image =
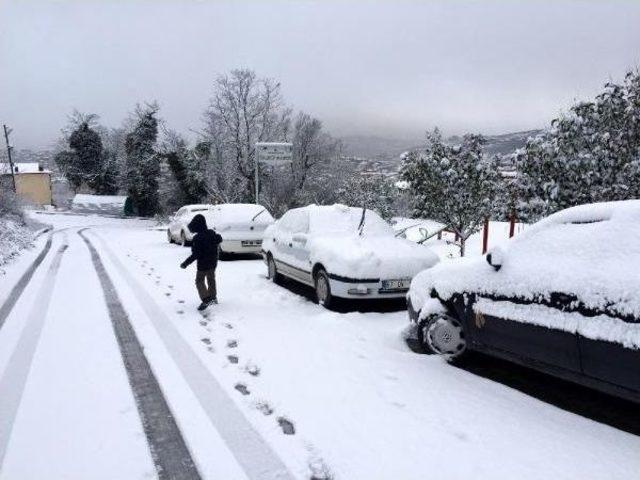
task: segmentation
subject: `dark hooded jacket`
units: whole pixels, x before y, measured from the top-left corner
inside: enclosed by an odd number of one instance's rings
[[[191,221],[188,226],[189,230],[195,234],[192,241],[192,254],[183,262],[183,266],[187,266],[196,260],[197,264],[197,271],[203,271],[210,270],[216,268],[218,259],[218,248],[223,238],[213,230],[207,228],[206,220],[203,215],[197,214]]]

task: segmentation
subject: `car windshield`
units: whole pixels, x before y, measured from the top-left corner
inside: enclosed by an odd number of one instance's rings
[[[366,210],[365,221],[362,226],[361,223],[363,212],[362,208],[354,208],[334,206],[332,207],[321,207],[311,213],[311,233],[350,235],[358,235],[360,227],[363,235],[389,235],[393,236],[393,230],[377,213],[371,210]]]

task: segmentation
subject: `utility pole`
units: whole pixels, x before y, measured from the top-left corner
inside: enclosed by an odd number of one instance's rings
[[[14,192],[17,193],[15,177],[15,173],[14,164],[13,165],[11,150],[12,152],[12,146],[10,145],[9,136],[12,130],[5,125],[3,125],[4,133],[5,140],[6,144],[8,159],[11,172],[12,179]]]

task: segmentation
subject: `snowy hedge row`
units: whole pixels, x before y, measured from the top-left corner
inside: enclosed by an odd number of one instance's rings
[[[0,217],[0,266],[4,265],[19,254],[21,250],[32,246],[33,236],[33,231],[25,225],[21,219],[12,217]]]

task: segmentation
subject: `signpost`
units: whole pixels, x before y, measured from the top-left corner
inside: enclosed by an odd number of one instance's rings
[[[292,143],[284,142],[258,142],[255,146],[256,150],[255,173],[255,201],[257,205],[259,202],[259,164],[262,163],[274,167],[290,164],[292,160],[293,147]]]

